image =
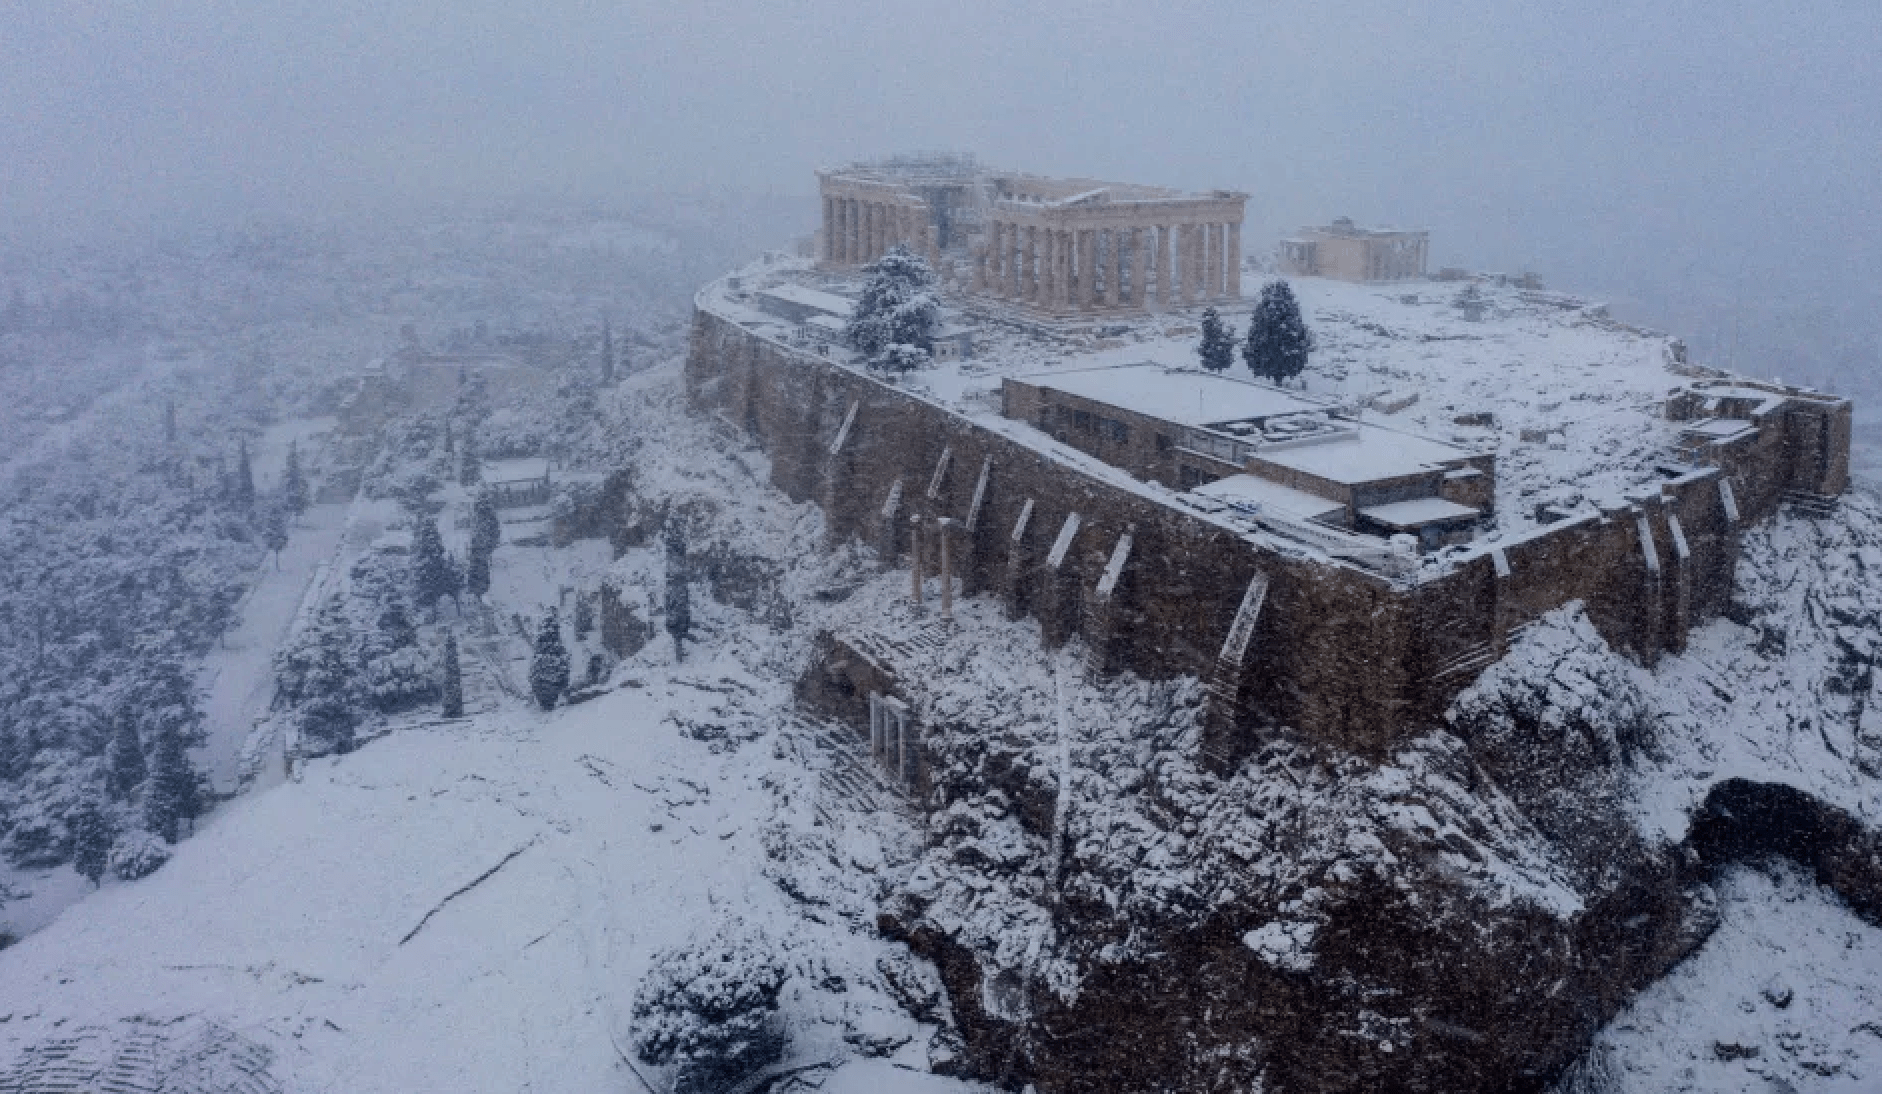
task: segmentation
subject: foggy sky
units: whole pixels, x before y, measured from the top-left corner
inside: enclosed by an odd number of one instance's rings
[[[1036,3],[1029,0],[585,3],[454,0],[422,4],[6,0],[0,17],[0,231],[71,231],[104,221],[156,227],[202,219],[333,214],[528,195],[586,198],[702,187],[812,194],[812,167],[903,149],[964,149],[1002,167],[1249,192],[1249,244],[1334,216],[1433,228],[1433,262],[1539,273],[1629,292],[1740,294],[1768,279],[1797,294],[1828,273],[1841,300],[1882,306],[1882,63],[1882,4],[1587,2],[1562,11],[1509,3]]]

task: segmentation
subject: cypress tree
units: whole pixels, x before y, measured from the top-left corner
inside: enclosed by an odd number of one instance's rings
[[[490,584],[490,554],[486,551],[479,551],[474,546],[469,555],[465,578],[465,589],[472,595],[480,600],[487,594]]]
[[[567,687],[570,674],[570,658],[561,638],[559,616],[556,608],[551,606],[540,627],[536,638],[529,678],[533,695],[544,710],[552,709]]]
[[[270,552],[274,553],[278,571],[280,568],[280,553],[289,543],[286,511],[279,507],[273,507],[269,510],[264,531],[265,545]]]
[[[299,461],[297,442],[290,442],[287,457],[283,488],[283,500],[289,512],[296,516],[304,513],[309,504],[309,492],[308,485]]]
[[[665,533],[666,568],[665,625],[674,642],[676,660],[683,660],[683,643],[690,636],[691,617],[685,536],[677,522],[669,521]]]
[[[610,325],[608,320],[604,317],[601,351],[601,381],[603,385],[612,385],[614,378],[614,352]]]
[[[463,703],[461,670],[458,648],[454,633],[447,633],[443,655],[441,690],[443,716],[447,718],[459,718],[463,716]]]
[[[145,799],[145,826],[172,844],[179,836],[179,824],[184,820],[194,820],[201,810],[200,788],[197,774],[189,763],[180,734],[173,728],[167,727],[159,733],[153,758],[150,784]]]
[[[255,498],[255,489],[252,469],[245,439],[239,442],[237,469],[233,486],[235,504],[243,510],[252,510]]]
[[[97,887],[106,867],[115,834],[109,817],[94,798],[88,795],[68,819],[74,868]]]
[[[1279,384],[1300,374],[1305,368],[1315,342],[1301,315],[1298,303],[1287,281],[1277,280],[1263,286],[1241,354],[1256,377]]]
[[[471,546],[473,551],[481,550],[487,553],[494,550],[501,540],[501,526],[493,497],[487,489],[479,493],[473,507],[471,537]]]
[[[1203,368],[1218,373],[1225,371],[1232,364],[1234,353],[1234,340],[1230,329],[1223,321],[1214,307],[1205,308],[1201,321],[1201,340],[1198,347],[1200,362]]]
[[[413,517],[416,523],[412,550],[411,573],[414,604],[421,608],[432,608],[439,597],[451,594],[452,582],[444,546],[434,517]]]
[[[147,765],[134,720],[128,713],[120,713],[112,738],[107,747],[106,760],[106,786],[108,794],[115,800],[126,800],[147,777]]]
[[[481,481],[481,462],[478,455],[474,435],[468,429],[460,447],[459,483],[466,488],[476,487]]]

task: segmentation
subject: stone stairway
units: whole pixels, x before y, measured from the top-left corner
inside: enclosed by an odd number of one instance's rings
[[[816,813],[818,824],[833,827],[839,814],[846,812],[866,814],[888,810],[912,817],[913,809],[901,791],[879,772],[869,754],[867,743],[853,728],[839,723],[814,723],[797,719],[788,732],[801,743],[800,750],[811,754],[813,764],[819,772]]]
[[[1808,518],[1824,518],[1832,515],[1837,511],[1840,499],[1834,495],[1827,495],[1797,490],[1786,490],[1783,495],[1783,502],[1793,513]]]

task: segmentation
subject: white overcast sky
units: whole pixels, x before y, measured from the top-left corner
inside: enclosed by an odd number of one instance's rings
[[[1566,5],[1432,1],[1321,3],[1177,0],[1046,4],[1026,0],[596,3],[457,0],[430,3],[0,0],[0,230],[63,231],[103,220],[159,227],[197,219],[332,213],[533,194],[585,198],[700,187],[810,194],[813,166],[902,149],[969,149],[988,162],[1035,171],[1248,191],[1250,242],[1332,215],[1434,228],[1434,259],[1628,285],[1820,271],[1882,283],[1882,3],[1598,0]]]

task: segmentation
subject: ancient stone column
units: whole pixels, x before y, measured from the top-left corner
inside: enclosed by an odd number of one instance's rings
[[[1020,283],[1019,228],[1017,224],[1007,223],[1004,227],[1002,250],[1002,260],[1005,273],[1005,297],[1011,300],[1018,297]]]
[[[1022,290],[1022,299],[1037,304],[1039,297],[1040,270],[1039,268],[1040,232],[1037,226],[1027,226],[1024,231],[1023,241],[1024,263]]]
[[[918,513],[910,516],[911,594],[911,605],[915,613],[919,615],[923,609],[923,563],[921,545],[921,519]]]
[[[1167,225],[1159,225],[1154,230],[1156,239],[1154,244],[1157,255],[1157,301],[1160,309],[1166,310],[1172,306],[1173,296],[1171,290],[1173,274],[1172,269],[1172,250],[1171,227]]]
[[[1074,306],[1076,311],[1087,312],[1092,309],[1094,280],[1092,272],[1095,261],[1095,247],[1094,234],[1089,228],[1076,231],[1076,252],[1075,259],[1077,266]]]
[[[1228,264],[1226,293],[1232,299],[1239,299],[1241,295],[1241,264],[1242,258],[1241,221],[1230,221],[1228,227]]]
[[[1184,271],[1181,276],[1184,305],[1194,304],[1201,287],[1201,254],[1202,250],[1201,233],[1198,225],[1192,223],[1185,226],[1186,242],[1184,253]]]
[[[1124,264],[1123,231],[1114,227],[1110,232],[1111,240],[1110,265],[1107,275],[1106,294],[1106,303],[1108,307],[1115,308],[1123,304],[1122,287]]]
[[[1075,242],[1074,233],[1068,229],[1061,229],[1054,233],[1058,243],[1060,277],[1059,281],[1060,289],[1054,305],[1060,310],[1069,312],[1074,302],[1074,254]]]
[[[1041,275],[1038,302],[1043,308],[1050,308],[1056,300],[1058,290],[1057,247],[1056,232],[1050,228],[1041,228],[1039,232],[1040,242]]]
[[[942,517],[937,520],[937,533],[940,549],[941,605],[941,615],[943,620],[952,620],[953,580],[951,564],[951,531],[953,523],[952,518]]]
[[[1144,245],[1144,228],[1139,225],[1133,225],[1128,229],[1129,247],[1130,279],[1128,304],[1134,310],[1141,310],[1144,306],[1147,266]]]

